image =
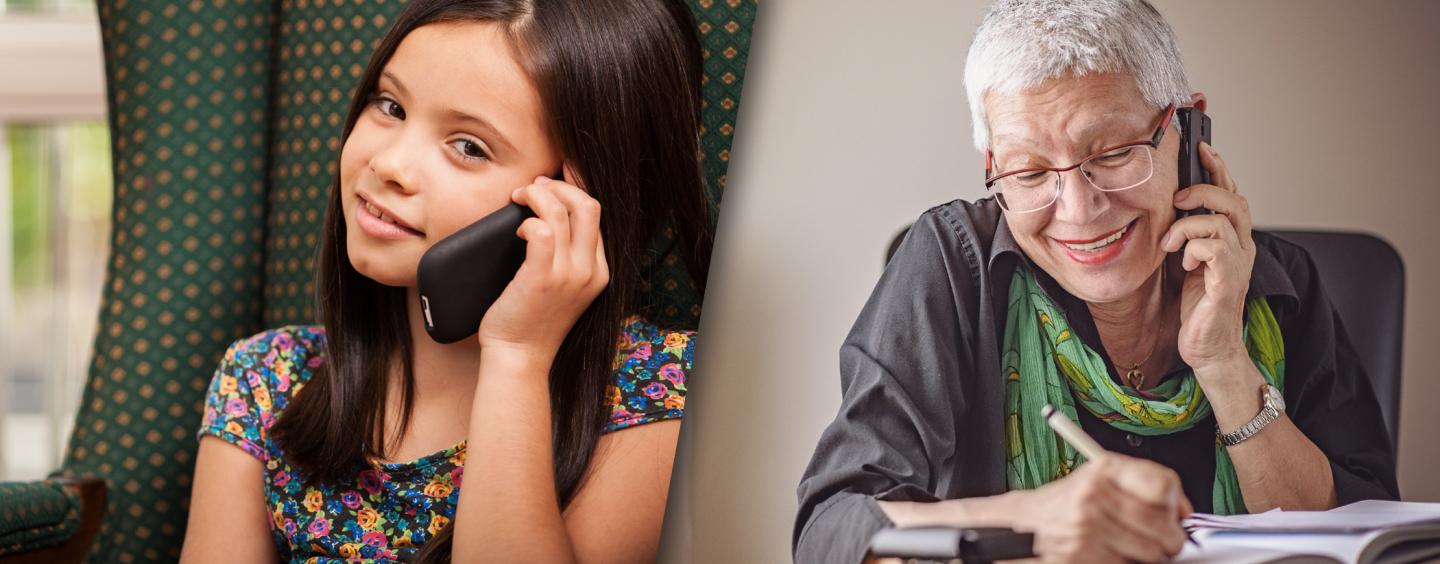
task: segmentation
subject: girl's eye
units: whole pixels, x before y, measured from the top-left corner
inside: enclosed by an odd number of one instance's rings
[[[458,139],[450,142],[450,146],[456,150],[462,157],[468,160],[483,160],[489,158],[482,145],[468,139]]]
[[[373,102],[379,110],[386,115],[400,120],[404,120],[406,116],[404,109],[396,102],[388,98],[380,97],[376,97]]]

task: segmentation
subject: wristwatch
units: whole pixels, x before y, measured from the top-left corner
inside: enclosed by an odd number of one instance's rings
[[[1222,433],[1217,425],[1217,433],[1222,444],[1226,446],[1234,446],[1246,440],[1256,434],[1267,425],[1280,417],[1285,411],[1285,403],[1283,397],[1278,389],[1268,383],[1261,386],[1262,407],[1258,414],[1250,421],[1231,433]]]

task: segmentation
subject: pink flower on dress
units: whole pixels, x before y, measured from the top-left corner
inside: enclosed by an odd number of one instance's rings
[[[461,487],[463,475],[463,466],[457,466],[451,470],[451,480],[455,487],[457,488]]]
[[[232,416],[241,416],[245,415],[247,411],[246,404],[238,398],[231,397],[226,403],[226,413]]]
[[[643,392],[648,398],[659,400],[666,396],[668,389],[664,385],[657,382],[652,382],[644,388]]]
[[[263,459],[267,457],[263,450],[254,442],[248,439],[243,439],[237,444],[241,449],[255,457]]]
[[[670,363],[661,367],[660,374],[674,385],[679,386],[685,384],[685,372],[675,363]]]
[[[643,341],[638,344],[634,352],[630,356],[631,358],[642,359],[649,359],[652,353],[650,341]]]
[[[278,474],[274,480],[274,485],[278,488],[282,488],[291,481],[291,477],[288,471],[283,471]]]
[[[307,530],[312,536],[319,537],[327,536],[330,531],[331,524],[329,519],[323,518],[317,518],[308,526]]]
[[[347,491],[341,494],[341,502],[347,507],[354,509],[360,506],[361,502],[359,494],[354,491]]]
[[[382,531],[371,531],[362,536],[362,542],[369,546],[377,548],[385,548],[388,544],[388,540]]]
[[[361,472],[359,476],[359,485],[367,492],[372,495],[380,493],[382,487],[383,479],[382,475],[378,470],[372,469],[368,469]]]

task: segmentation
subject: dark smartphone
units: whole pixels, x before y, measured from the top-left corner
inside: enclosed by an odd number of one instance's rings
[[[485,313],[507,287],[524,261],[526,245],[515,233],[524,220],[535,215],[529,208],[511,203],[433,245],[422,257],[419,263],[417,277],[420,302],[427,332],[432,339],[440,343],[453,343],[475,334]]]
[[[1176,109],[1176,113],[1181,127],[1181,143],[1179,153],[1178,171],[1180,189],[1197,184],[1211,184],[1210,174],[1200,161],[1201,141],[1211,145],[1211,120],[1204,112],[1192,107]],[[1204,207],[1191,210],[1177,210],[1177,219],[1191,215],[1212,213]]]

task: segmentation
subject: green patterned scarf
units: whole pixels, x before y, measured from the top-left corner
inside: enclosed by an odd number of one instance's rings
[[[1061,311],[1044,295],[1028,266],[1021,264],[1016,270],[1009,290],[1007,320],[1003,342],[1002,373],[1006,375],[1007,480],[1009,489],[1034,489],[1069,474],[1083,461],[1080,455],[1048,428],[1039,412],[1046,403],[1078,423],[1075,400],[1101,420],[1127,432],[1149,436],[1168,434],[1188,429],[1206,417],[1212,410],[1192,371],[1177,378],[1167,378],[1156,388],[1142,392],[1114,383],[1101,356],[1075,336]],[[1279,327],[1264,297],[1247,301],[1244,339],[1250,356],[1267,382],[1283,390],[1284,358],[1283,342]],[[1215,442],[1216,469],[1212,500],[1214,514],[1244,513],[1245,507],[1231,459],[1218,438]]]

